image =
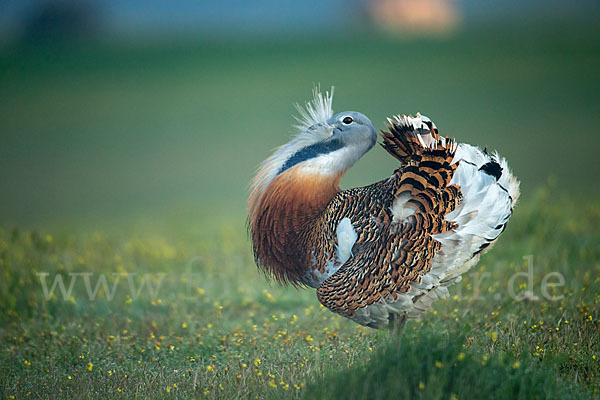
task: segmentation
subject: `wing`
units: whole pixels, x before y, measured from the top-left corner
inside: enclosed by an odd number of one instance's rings
[[[414,119],[404,117],[392,122],[390,132],[382,132],[384,149],[404,163],[390,179],[374,186],[349,191],[346,201],[353,205],[344,207],[355,222],[358,237],[352,249],[353,256],[317,288],[318,300],[331,310],[364,325],[378,327],[386,325],[392,320],[419,307],[425,308],[429,300],[434,297],[440,276],[443,271],[432,270],[432,259],[440,249],[441,243],[433,237],[449,232],[457,225],[445,217],[457,208],[461,197],[460,188],[450,183],[458,165],[452,163],[457,147],[453,141],[439,136],[435,127],[427,118],[418,116]],[[374,217],[377,223],[360,224],[360,220],[368,222]],[[425,294],[430,294],[428,299],[423,298]]]

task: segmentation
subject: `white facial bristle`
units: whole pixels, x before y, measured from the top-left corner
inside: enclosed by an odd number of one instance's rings
[[[298,124],[294,127],[300,132],[306,132],[308,128],[314,125],[324,123],[333,116],[333,112],[332,105],[334,88],[332,86],[330,91],[326,91],[324,95],[318,86],[313,89],[313,99],[305,104],[303,108],[299,103],[295,105],[301,117],[296,117]]]

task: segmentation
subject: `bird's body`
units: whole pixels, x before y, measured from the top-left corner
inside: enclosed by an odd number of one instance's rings
[[[331,310],[364,325],[378,328],[408,317],[418,317],[438,297],[448,295],[447,287],[477,262],[481,253],[488,250],[505,228],[519,194],[518,181],[511,175],[505,160],[474,147],[439,136],[434,124],[427,117],[397,117],[389,122],[389,132],[383,132],[383,147],[400,161],[400,167],[388,178],[368,186],[340,191],[339,183],[345,171],[375,144],[377,135],[372,123],[361,113],[347,112],[332,116],[331,97],[315,93],[315,99],[304,112],[299,135],[263,163],[254,181],[249,201],[249,221],[256,261],[266,272],[280,282],[315,287],[320,302]]]

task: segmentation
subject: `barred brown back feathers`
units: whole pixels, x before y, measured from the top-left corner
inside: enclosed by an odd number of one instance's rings
[[[399,168],[390,179],[362,189],[352,200],[380,196],[389,199],[378,211],[379,217],[386,221],[393,221],[393,202],[404,198],[403,207],[413,208],[414,212],[398,223],[398,228],[389,223],[377,228],[377,240],[369,243],[362,251],[322,284],[317,290],[319,301],[330,309],[347,317],[353,317],[357,310],[378,303],[394,303],[400,294],[408,292],[413,282],[418,282],[429,270],[432,258],[442,245],[430,236],[448,231],[455,226],[444,218],[455,209],[460,199],[460,189],[449,183],[458,165],[451,164],[456,148],[451,140],[442,142],[436,132],[431,132],[437,146],[423,147],[422,142],[414,131],[403,126],[392,125],[389,132],[382,132],[383,146],[388,152],[407,164]],[[343,209],[344,205],[333,202],[333,209]],[[365,214],[373,213],[373,209],[362,209]],[[373,193],[375,187],[383,193]]]

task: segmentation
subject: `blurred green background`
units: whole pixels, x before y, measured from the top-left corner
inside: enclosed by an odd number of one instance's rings
[[[422,399],[507,398],[597,398],[600,391],[600,201],[600,137],[600,4],[595,0],[497,0],[327,0],[283,1],[129,0],[0,0],[0,365],[0,398],[301,398],[396,397]],[[434,120],[443,134],[501,152],[521,182],[522,197],[509,226],[495,249],[420,321],[410,321],[399,346],[387,332],[363,328],[319,306],[314,292],[272,285],[256,270],[245,228],[248,183],[259,163],[292,135],[294,104],[309,101],[313,86],[335,87],[334,109],[363,111],[382,130],[387,116],[420,112]],[[369,184],[389,176],[399,164],[378,145],[352,168],[341,183],[344,188]],[[163,272],[166,276],[160,294],[136,297],[121,277],[128,272],[140,289],[147,275],[157,288]],[[535,264],[534,280],[518,284],[527,301],[517,301],[504,290],[528,266],[527,259]],[[561,301],[539,299],[547,275],[559,273],[566,280],[555,289]],[[63,277],[73,292],[44,296],[41,273],[51,282]],[[91,295],[84,277],[96,282],[97,298]],[[99,285],[106,276],[115,296]],[[185,277],[193,270],[199,279]]]
[[[118,222],[165,221],[199,226],[208,221],[244,221],[247,186],[257,165],[277,146],[287,141],[292,131],[294,103],[309,101],[314,84],[324,89],[335,86],[334,110],[361,110],[382,130],[387,115],[421,112],[433,119],[443,133],[464,141],[500,151],[522,181],[523,202],[535,187],[551,179],[573,197],[598,192],[600,104],[600,31],[595,24],[571,21],[524,23],[523,22],[465,25],[441,35],[393,34],[372,27],[356,30],[314,30],[292,34],[221,35],[198,33],[186,36],[168,35],[141,38],[98,37],[62,40],[19,40],[0,46],[0,224],[7,226],[73,226],[104,229]],[[375,148],[349,172],[342,186],[364,185],[388,176],[397,164],[381,148]]]

